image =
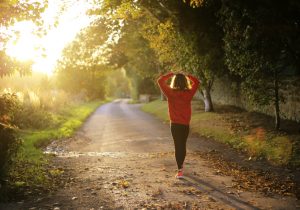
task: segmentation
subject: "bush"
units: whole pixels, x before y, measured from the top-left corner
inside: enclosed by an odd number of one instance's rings
[[[19,128],[24,129],[28,128],[39,129],[47,128],[52,126],[54,121],[53,116],[52,114],[38,107],[37,107],[30,104],[25,105],[25,104],[15,113],[15,117],[14,122]]]
[[[16,153],[19,147],[21,142],[19,138],[16,136],[15,129],[11,126],[0,123],[0,177],[5,177],[7,170],[10,165],[12,158]]]
[[[0,122],[6,124],[11,124],[14,118],[14,116],[16,112],[20,107],[20,103],[18,99],[16,94],[6,93],[7,94],[0,95]]]
[[[15,131],[15,125],[12,124],[15,112],[19,109],[19,102],[16,95],[14,94],[7,93],[0,96],[0,177],[2,177],[6,175],[7,168],[9,165],[13,156],[16,152],[18,149],[20,145],[20,141],[17,137]]]

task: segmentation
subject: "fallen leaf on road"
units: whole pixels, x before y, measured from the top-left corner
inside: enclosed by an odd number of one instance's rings
[[[128,188],[129,186],[129,182],[125,180],[121,180],[120,182],[119,180],[119,185],[124,188]]]

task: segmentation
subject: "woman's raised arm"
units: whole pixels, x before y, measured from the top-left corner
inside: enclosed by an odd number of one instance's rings
[[[200,83],[198,79],[192,75],[191,76],[190,74],[186,76],[192,81],[192,86],[190,92],[192,96],[194,95],[198,88]]]
[[[162,75],[158,78],[157,82],[160,88],[165,95],[166,96],[168,97],[171,93],[171,87],[170,89],[169,85],[167,85],[166,81],[173,76],[174,76],[174,73],[172,72],[170,72],[164,75]]]

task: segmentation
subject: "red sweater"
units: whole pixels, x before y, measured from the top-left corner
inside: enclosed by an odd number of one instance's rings
[[[169,73],[167,74],[159,77],[157,81],[161,89],[166,97],[167,97],[169,113],[170,121],[173,123],[188,125],[189,125],[191,117],[191,101],[194,95],[198,88],[199,84],[199,80],[191,75],[187,75],[187,76],[192,82],[192,88],[189,90],[174,90],[165,82],[175,74],[173,73]]]

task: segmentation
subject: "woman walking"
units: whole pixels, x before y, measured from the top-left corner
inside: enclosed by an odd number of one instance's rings
[[[199,80],[191,75],[185,75],[181,73],[173,74],[175,73],[171,72],[166,74],[159,77],[157,81],[160,88],[166,97],[168,102],[168,107],[170,120],[170,124],[172,136],[174,141],[175,149],[175,156],[178,168],[178,170],[175,176],[177,178],[183,178],[183,164],[185,159],[186,153],[186,144],[189,133],[189,125],[191,117],[191,102],[194,95],[198,88],[199,84]],[[167,84],[167,82],[172,76],[172,80],[170,85]],[[187,81],[189,80],[193,83],[191,84]]]

